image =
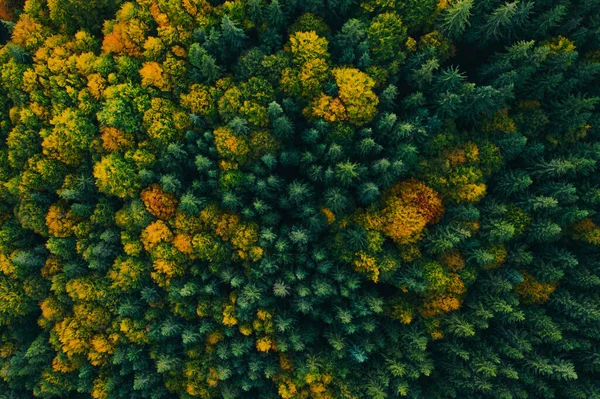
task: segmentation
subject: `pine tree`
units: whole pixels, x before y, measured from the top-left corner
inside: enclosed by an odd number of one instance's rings
[[[0,394],[9,397],[180,398],[448,398],[588,398],[600,397],[598,343],[600,264],[600,191],[595,180],[598,170],[599,7],[596,0],[552,1],[470,1],[298,0],[77,2],[72,0],[30,0],[6,27],[11,36],[0,50],[0,337]],[[0,19],[13,3],[0,5]]]

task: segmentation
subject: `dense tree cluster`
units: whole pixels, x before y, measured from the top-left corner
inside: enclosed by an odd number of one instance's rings
[[[11,39],[0,47],[0,398],[189,399],[330,399],[395,398],[600,399],[600,0],[28,0],[18,14],[18,0],[0,4],[0,18]]]

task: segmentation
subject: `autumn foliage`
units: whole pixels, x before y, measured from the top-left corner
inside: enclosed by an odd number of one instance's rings
[[[600,3],[593,0],[0,0],[0,375],[0,398],[189,399],[429,399],[600,399],[600,185]]]
[[[411,180],[399,183],[391,188],[384,196],[380,209],[375,208],[367,210],[364,215],[359,216],[359,222],[368,230],[378,230],[398,244],[407,244],[417,241],[426,225],[437,222],[443,214],[443,209],[440,195],[418,180]]]
[[[17,12],[23,7],[25,0],[5,0],[0,5],[0,19],[11,21],[15,19]]]

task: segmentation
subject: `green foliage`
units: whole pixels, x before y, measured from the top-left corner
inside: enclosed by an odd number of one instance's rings
[[[600,143],[600,7],[595,0],[370,0],[124,1],[28,0],[25,4],[12,0],[0,3],[1,23],[0,65],[0,398],[205,399],[519,398],[600,398],[600,218]]]
[[[450,37],[454,38],[460,36],[470,24],[469,19],[473,5],[473,0],[460,0],[452,3],[443,13],[441,26],[444,31],[447,32]]]

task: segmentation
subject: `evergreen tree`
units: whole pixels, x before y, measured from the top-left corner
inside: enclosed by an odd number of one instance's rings
[[[0,177],[0,398],[256,398],[311,399],[354,398],[600,398],[600,295],[599,141],[600,55],[600,7],[597,0],[407,0],[92,1],[54,0],[10,1],[0,4]]]

